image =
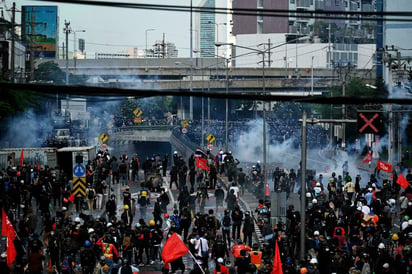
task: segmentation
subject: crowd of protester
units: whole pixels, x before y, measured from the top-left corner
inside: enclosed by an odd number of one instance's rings
[[[308,177],[306,197],[307,205],[305,209],[305,258],[300,260],[300,231],[302,227],[300,213],[291,205],[287,207],[286,222],[272,223],[270,204],[263,193],[263,176],[259,162],[250,170],[243,171],[234,155],[229,152],[220,151],[216,156],[206,155],[207,171],[198,168],[193,154],[187,161],[176,150],[171,157],[158,155],[144,160],[135,155],[129,157],[125,155],[113,156],[107,152],[99,154],[86,165],[86,197],[76,197],[72,195],[73,183],[66,172],[57,168],[22,165],[1,170],[0,183],[0,206],[7,214],[18,236],[14,241],[17,253],[15,261],[9,268],[6,263],[7,251],[1,254],[1,265],[2,273],[109,273],[127,273],[149,265],[160,265],[163,273],[186,272],[185,260],[181,257],[163,266],[160,256],[163,244],[173,233],[178,233],[193,256],[190,273],[200,273],[211,270],[215,273],[271,273],[277,242],[283,273],[409,273],[412,262],[412,187],[401,188],[396,179],[379,181],[378,177],[362,178],[346,171],[336,170],[328,179],[322,176]],[[296,172],[279,168],[273,175],[275,186],[282,185],[281,191],[293,192]],[[253,192],[259,201],[259,206],[252,212],[243,210],[241,202],[245,191]],[[171,205],[168,193],[161,186],[163,182],[178,190],[177,205]],[[110,187],[117,184],[124,189],[120,196],[109,195]],[[137,198],[130,195],[130,182],[139,182]],[[215,208],[206,210],[206,204],[212,192],[216,200]],[[155,181],[156,177],[149,177],[153,173],[168,175],[168,182]],[[254,234],[256,220],[263,238],[258,240]],[[406,177],[407,182],[412,182],[412,175],[408,170]],[[139,178],[139,172],[143,168],[144,178]],[[158,193],[155,199],[150,199],[154,191]],[[261,190],[255,194],[252,185]],[[148,212],[149,204],[153,206],[153,212]],[[112,185],[108,184],[113,175]],[[164,169],[170,165],[170,170]]]
[[[267,117],[267,124],[268,142],[271,144],[281,144],[289,140],[293,140],[292,144],[295,148],[299,147],[301,140],[301,124],[297,118],[285,118]],[[227,126],[228,130],[228,139],[231,144],[235,145],[241,135],[249,133],[254,129],[255,120],[247,119],[242,119],[244,120],[229,121]],[[322,127],[316,125],[307,128],[307,145],[311,148],[321,148],[323,144],[327,144],[328,136],[328,130]],[[214,120],[210,122],[205,121],[203,126],[205,131],[215,136],[217,140],[225,140],[226,125],[225,121],[220,121]],[[187,128],[187,134],[189,139],[196,143],[201,143],[202,137],[202,125],[201,121],[193,121]],[[218,144],[218,146],[223,146],[223,144]]]

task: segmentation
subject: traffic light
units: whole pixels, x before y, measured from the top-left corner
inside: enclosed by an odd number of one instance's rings
[[[378,111],[359,111],[357,114],[357,127],[358,133],[367,134],[365,133],[382,134],[384,131],[384,122],[382,112]]]

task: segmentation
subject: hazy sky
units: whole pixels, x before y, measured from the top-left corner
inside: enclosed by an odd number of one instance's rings
[[[147,39],[149,47],[155,40],[162,40],[164,32],[166,41],[175,43],[179,51],[179,57],[189,56],[190,52],[190,12],[178,12],[115,8],[100,7],[83,5],[63,4],[48,1],[30,0],[15,1],[19,11],[22,5],[57,5],[60,19],[59,22],[59,47],[61,47],[65,37],[63,31],[65,20],[70,21],[72,30],[87,30],[84,33],[76,32],[76,39],[83,38],[86,40],[86,50],[88,58],[94,56],[95,51],[109,53],[118,52],[124,50],[128,47],[137,47],[140,49],[145,49],[146,41],[145,36],[147,28],[156,30],[147,32]],[[190,6],[190,0],[164,0],[148,1],[114,0],[113,2],[126,2],[130,3],[168,5],[177,5]],[[69,37],[69,50],[71,51],[73,47],[74,37],[72,33]],[[224,7],[227,0],[216,0],[216,5],[220,7]],[[13,0],[5,0],[9,9],[12,5]],[[197,6],[202,0],[193,0],[193,6]],[[16,17],[18,22],[20,22],[21,15],[18,13]],[[193,28],[195,28],[195,14],[193,14]],[[195,31],[192,38],[195,39]]]

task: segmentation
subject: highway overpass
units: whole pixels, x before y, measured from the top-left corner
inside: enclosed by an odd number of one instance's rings
[[[262,91],[263,83],[267,91],[296,93],[310,90],[312,85],[312,72],[310,68],[291,69],[266,67],[264,70],[258,67],[252,68],[226,68],[225,58],[194,58],[192,68],[190,64],[190,58],[167,58],[163,59],[153,58],[141,59],[81,59],[68,61],[68,69],[70,74],[86,76],[88,80],[86,84],[110,87],[144,89],[185,90],[224,91],[228,83],[229,90],[252,92]],[[333,69],[313,69],[313,90],[319,94],[325,92],[330,86],[339,86],[347,73],[344,67]],[[373,70],[351,69],[351,77],[359,77],[373,83],[376,75]],[[65,72],[66,60],[54,60],[61,69]],[[39,60],[38,64],[46,61]]]

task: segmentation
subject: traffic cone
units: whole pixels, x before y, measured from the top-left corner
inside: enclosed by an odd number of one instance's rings
[[[266,185],[265,196],[270,197],[270,192],[268,183],[266,183]]]

